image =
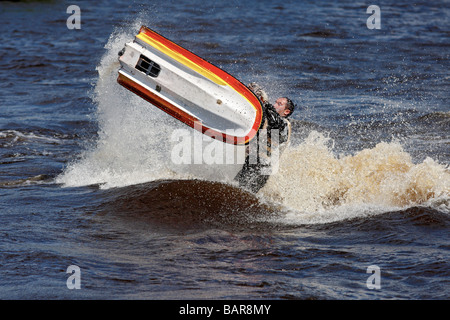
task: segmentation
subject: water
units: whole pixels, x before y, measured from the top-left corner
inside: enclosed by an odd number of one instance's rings
[[[68,1],[1,2],[0,131],[0,299],[446,299],[450,297],[449,277],[450,147],[448,2],[384,2],[381,6],[381,30],[369,30],[366,26],[368,3],[349,1],[329,2],[297,1],[153,1],[149,3],[119,1],[81,2],[81,30],[69,30],[66,26]],[[201,165],[175,171],[170,160],[171,144],[166,141],[174,130],[188,128],[116,84],[118,50],[137,33],[142,23],[216,64],[246,83],[256,81],[266,89],[272,101],[285,94],[302,106],[292,115],[293,142],[282,155],[280,168],[256,196],[238,188],[223,172],[222,166]],[[81,269],[81,290],[69,290],[66,284],[70,264]],[[379,266],[381,289],[368,289],[368,266]]]

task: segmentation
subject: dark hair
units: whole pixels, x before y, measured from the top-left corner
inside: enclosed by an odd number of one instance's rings
[[[286,117],[287,119],[290,115],[291,116],[295,109],[295,106],[294,102],[290,99],[286,97],[284,97],[287,101],[286,105],[286,109],[290,110],[290,112]]]

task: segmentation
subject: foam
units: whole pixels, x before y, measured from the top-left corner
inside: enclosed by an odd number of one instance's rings
[[[300,222],[328,222],[340,219],[407,208],[421,205],[432,206],[439,205],[439,210],[450,212],[450,173],[449,168],[427,157],[422,163],[414,164],[410,156],[398,142],[380,142],[373,148],[364,149],[353,155],[335,156],[329,138],[318,132],[312,131],[304,142],[294,147],[289,148],[281,155],[279,170],[276,174],[270,177],[265,187],[260,191],[265,198],[284,205],[290,212],[285,219]]]

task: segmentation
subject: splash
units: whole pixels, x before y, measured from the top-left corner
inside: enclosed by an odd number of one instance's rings
[[[117,53],[122,49],[124,44],[134,37],[135,30],[139,29],[141,23],[137,22],[126,30],[118,30],[111,35],[109,40],[105,47],[106,51],[97,68],[98,74],[98,79],[92,92],[93,100],[97,106],[96,112],[93,116],[98,123],[99,127],[98,137],[94,147],[87,148],[77,161],[70,163],[61,175],[55,181],[65,186],[81,186],[99,184],[105,187],[110,187],[143,182],[169,176],[171,176],[160,157],[166,152],[161,137],[168,133],[171,129],[172,120],[162,112],[150,107],[141,107],[145,102],[137,96],[131,94],[119,86],[116,81],[119,65]]]
[[[69,164],[62,174],[56,178],[56,182],[67,187],[73,187],[91,185],[98,185],[104,189],[131,185],[163,179],[201,179],[219,181],[229,180],[236,168],[221,166],[220,170],[211,166],[203,165],[177,166],[171,159],[174,143],[171,139],[173,133],[180,129],[188,131],[194,135],[193,130],[119,85],[117,81],[117,77],[119,68],[118,53],[123,47],[125,43],[132,40],[142,24],[139,20],[124,30],[120,29],[113,33],[105,47],[106,51],[97,68],[98,78],[92,93],[93,99],[97,107],[93,117],[98,123],[99,128],[98,137],[93,146],[89,146],[77,160]],[[201,143],[205,145],[221,143],[210,138],[200,138]]]
[[[430,158],[425,159],[422,163],[414,164],[409,154],[403,150],[402,146],[396,142],[381,142],[373,148],[363,150],[353,155],[348,155],[340,157],[335,156],[332,151],[331,140],[320,133],[312,131],[306,140],[298,146],[287,149],[281,157],[279,171],[275,175],[271,176],[267,184],[261,191],[265,198],[278,202],[295,211],[294,215],[305,217],[306,213],[315,215],[313,219],[334,221],[333,213],[341,219],[345,216],[360,215],[365,211],[376,212],[421,205],[439,206],[439,210],[450,212],[450,172],[448,168]]]

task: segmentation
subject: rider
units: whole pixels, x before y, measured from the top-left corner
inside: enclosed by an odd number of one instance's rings
[[[266,183],[270,175],[271,161],[270,157],[272,152],[273,147],[278,148],[289,141],[291,127],[290,123],[287,119],[294,111],[295,107],[294,103],[288,97],[279,97],[273,105],[269,104],[267,95],[261,87],[255,83],[251,83],[248,87],[252,90],[262,103],[263,107],[263,115],[260,129],[258,130],[255,141],[249,148],[251,152],[247,152],[245,162],[242,168],[235,178],[238,182],[240,186],[250,190],[255,193],[259,191]],[[279,145],[275,145],[277,139],[273,139],[272,134],[278,134],[278,141]],[[266,137],[261,134],[261,129],[265,129],[267,133]]]

